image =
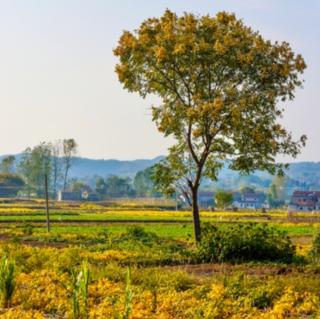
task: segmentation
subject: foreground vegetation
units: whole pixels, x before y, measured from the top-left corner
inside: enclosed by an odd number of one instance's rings
[[[203,212],[202,217],[207,223],[202,246],[197,247],[193,244],[192,233],[191,212],[164,211],[140,207],[115,205],[109,206],[104,203],[52,203],[52,226],[50,234],[45,231],[43,201],[5,201],[0,202],[0,214],[2,221],[0,225],[0,255],[2,259],[0,266],[0,285],[1,303],[0,318],[216,318],[315,318],[320,316],[319,237],[313,245],[313,239],[318,232],[317,215],[299,214],[290,217],[284,211],[276,211],[265,214],[258,212]]]

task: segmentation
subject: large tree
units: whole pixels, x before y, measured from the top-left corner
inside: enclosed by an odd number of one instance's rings
[[[198,203],[198,190],[203,177],[216,178],[222,161],[227,160],[231,168],[243,172],[248,173],[256,169],[262,169],[273,173],[281,173],[283,166],[276,163],[276,155],[281,154],[296,156],[305,142],[305,135],[296,142],[278,120],[283,113],[283,105],[277,102],[294,99],[294,90],[302,85],[300,76],[306,66],[301,55],[295,55],[287,42],[272,42],[263,38],[259,33],[246,26],[232,14],[221,12],[214,16],[197,16],[187,13],[179,16],[167,10],[162,17],[149,19],[143,22],[136,31],[123,33],[114,52],[121,60],[116,67],[120,82],[131,92],[138,92],[143,98],[150,94],[159,96],[163,100],[161,104],[152,108],[154,120],[159,130],[166,136],[173,136],[176,144],[169,149],[169,155],[163,167],[171,167],[172,175],[166,174],[163,182],[170,188],[174,181],[184,181],[191,194],[193,212],[195,239],[200,241],[200,223]]]

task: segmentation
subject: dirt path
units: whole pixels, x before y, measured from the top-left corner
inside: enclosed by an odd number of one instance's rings
[[[272,265],[268,264],[264,265],[255,265],[241,264],[237,265],[227,264],[193,264],[195,265],[166,266],[165,268],[185,271],[192,275],[201,276],[205,276],[207,277],[217,275],[231,275],[237,273],[242,273],[246,275],[254,275],[264,277],[264,276],[279,275],[287,275],[293,272],[304,273],[305,271],[303,267],[294,266],[288,265]]]

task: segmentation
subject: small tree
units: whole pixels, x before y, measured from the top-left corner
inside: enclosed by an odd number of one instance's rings
[[[98,194],[103,195],[105,195],[107,191],[107,186],[105,180],[103,178],[99,177],[96,181],[95,190]]]
[[[52,161],[51,144],[49,143],[43,142],[33,148],[27,148],[24,152],[23,156],[19,164],[18,170],[25,182],[25,187],[28,193],[35,192],[39,196],[43,197],[44,193],[44,176],[47,175],[48,179],[48,185],[53,185],[51,184],[52,172]],[[49,193],[51,193],[51,186],[49,189]]]
[[[305,135],[297,143],[278,121],[284,110],[278,106],[278,101],[293,100],[295,88],[302,86],[300,76],[306,66],[302,56],[294,54],[288,43],[272,43],[245,25],[232,14],[221,12],[214,17],[208,16],[199,17],[189,13],[179,16],[167,10],[162,17],[149,19],[143,22],[135,32],[124,31],[114,52],[120,61],[116,68],[119,79],[130,92],[138,92],[143,98],[150,94],[159,96],[162,103],[152,108],[153,118],[159,130],[166,136],[173,136],[176,142],[174,146],[170,148],[168,157],[161,165],[167,170],[163,177],[163,187],[171,191],[174,183],[179,182],[189,189],[191,196],[194,224],[195,240],[200,241],[200,221],[198,203],[198,192],[203,176],[215,180],[224,160],[228,160],[229,166],[233,169],[246,173],[259,169],[266,170],[273,174],[283,172],[283,165],[275,163],[276,156],[280,154],[296,156],[305,142]]]
[[[285,178],[282,176],[277,176],[273,179],[272,183],[269,188],[268,198],[269,204],[273,207],[279,207],[284,205],[285,201],[285,190],[284,192],[285,184]]]
[[[3,158],[0,166],[1,170],[2,173],[6,173],[9,174],[13,173],[14,169],[15,156],[11,155],[10,155]]]
[[[231,192],[219,191],[215,194],[215,202],[217,207],[219,208],[223,208],[223,209],[227,207],[232,204],[233,200],[233,196]]]
[[[63,189],[66,190],[67,186],[68,176],[70,169],[72,165],[72,161],[77,152],[77,144],[75,140],[73,139],[65,139],[62,141],[63,155],[62,160],[63,162],[64,170]]]
[[[101,195],[105,195],[105,196],[110,198],[125,197],[131,197],[135,195],[135,194],[130,178],[126,177],[121,177],[113,175],[107,177],[103,184],[101,180],[98,180],[99,184],[97,189]]]
[[[145,169],[136,173],[133,182],[134,189],[138,197],[144,197],[159,196],[159,192],[158,195],[155,188],[153,177],[152,179],[154,172],[154,167],[149,167]]]
[[[61,140],[59,140],[52,143],[51,142],[52,162],[52,189],[53,197],[56,198],[58,189],[58,186],[61,184],[63,176],[62,167],[61,155],[62,149],[62,144]]]

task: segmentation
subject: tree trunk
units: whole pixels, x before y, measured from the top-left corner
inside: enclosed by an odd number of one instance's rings
[[[192,209],[193,215],[194,231],[194,235],[196,243],[199,243],[200,241],[201,234],[200,221],[199,211],[198,202],[198,188],[196,187],[192,189]]]
[[[67,183],[67,181],[68,173],[69,169],[67,165],[65,172],[64,179],[63,191],[66,191]]]
[[[46,217],[47,227],[47,231],[50,232],[50,225],[49,208],[49,203],[48,186],[48,178],[46,173],[45,176],[45,193],[46,209]]]

